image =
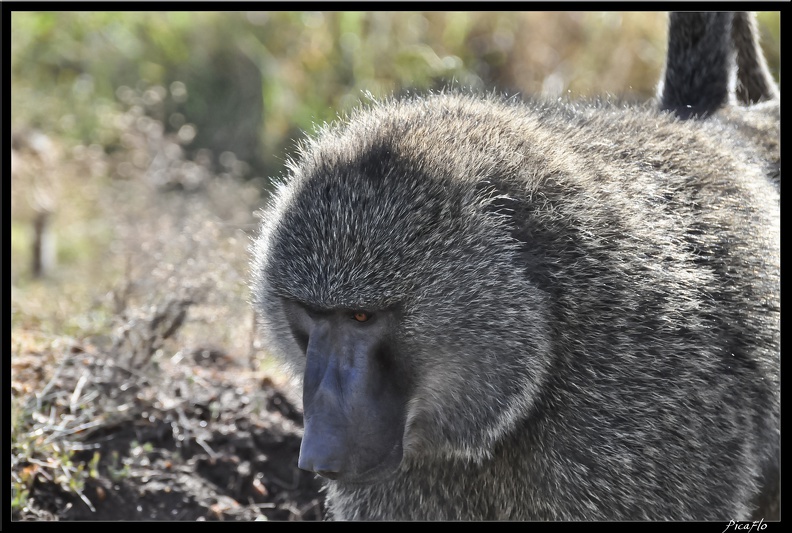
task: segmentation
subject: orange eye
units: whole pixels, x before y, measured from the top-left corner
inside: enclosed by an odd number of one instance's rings
[[[359,322],[365,322],[369,320],[371,316],[370,314],[365,312],[359,311],[360,312],[356,312],[352,315],[355,320]]]

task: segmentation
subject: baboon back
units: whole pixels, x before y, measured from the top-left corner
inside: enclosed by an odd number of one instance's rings
[[[712,520],[748,519],[773,507],[779,448],[780,244],[778,187],[773,181],[773,109],[723,109],[706,120],[683,121],[668,112],[607,102],[553,103],[509,100],[453,92],[374,103],[306,142],[266,215],[255,249],[253,294],[265,342],[303,380],[306,428],[299,465],[326,477],[328,510],[333,519],[590,520],[629,519]]]

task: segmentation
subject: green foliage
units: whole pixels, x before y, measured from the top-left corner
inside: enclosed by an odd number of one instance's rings
[[[12,120],[15,125],[30,125],[91,144],[107,126],[105,110],[117,103],[116,89],[123,86],[136,88],[158,86],[169,90],[175,82],[186,85],[189,98],[161,109],[159,118],[169,127],[175,114],[199,126],[195,146],[213,148],[218,154],[235,146],[238,157],[252,164],[259,175],[274,176],[282,170],[282,153],[291,147],[294,138],[355,105],[365,90],[379,98],[406,89],[440,88],[450,82],[479,89],[499,88],[533,93],[565,91],[584,93],[617,92],[629,88],[640,98],[652,95],[664,54],[665,18],[663,13],[408,12],[17,12],[12,14]],[[778,75],[779,13],[761,13],[760,20],[773,70]]]
[[[131,474],[131,469],[130,462],[121,460],[117,451],[113,451],[111,454],[111,461],[108,467],[108,473],[111,480],[117,482],[129,477]]]
[[[37,480],[48,481],[58,484],[64,492],[77,495],[92,509],[92,504],[84,494],[85,484],[88,479],[97,479],[100,454],[96,451],[88,463],[74,459],[76,452],[72,443],[67,436],[80,430],[72,425],[68,416],[57,419],[54,409],[47,418],[32,401],[22,405],[12,397],[12,437],[11,455],[12,459],[11,506],[12,514],[22,512],[28,504],[31,491]]]

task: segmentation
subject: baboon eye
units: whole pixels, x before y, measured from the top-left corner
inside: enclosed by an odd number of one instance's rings
[[[356,321],[360,322],[364,322],[368,321],[371,317],[371,314],[363,311],[353,312],[352,316]]]

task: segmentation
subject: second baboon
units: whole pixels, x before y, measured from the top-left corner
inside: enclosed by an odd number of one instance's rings
[[[609,103],[523,101],[453,92],[395,99],[369,105],[305,142],[265,216],[254,249],[252,292],[264,342],[302,381],[305,426],[298,466],[325,477],[329,515],[338,520],[723,520],[769,517],[776,504],[779,440],[780,244],[778,187],[767,177],[777,155],[765,140],[774,130],[750,131],[729,104],[732,90],[718,74],[703,86],[692,115],[711,119],[681,121],[673,112]],[[705,34],[701,54],[718,54],[732,42]],[[696,31],[729,28],[715,13]],[[666,86],[686,93],[689,79]]]

